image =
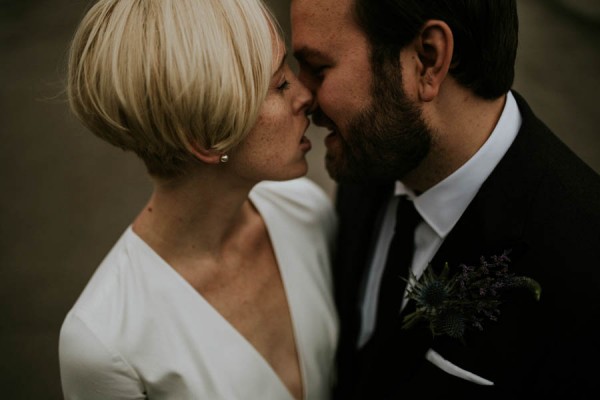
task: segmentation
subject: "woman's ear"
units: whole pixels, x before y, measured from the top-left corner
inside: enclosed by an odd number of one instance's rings
[[[448,74],[452,62],[454,46],[454,41],[452,32],[450,28],[445,22],[438,20],[429,20],[424,24],[420,33],[416,40],[416,48],[418,53],[420,70],[419,73],[419,95],[422,101],[431,101],[438,95],[441,86]]]
[[[214,149],[210,148],[208,149],[204,146],[197,143],[191,143],[191,148],[190,150],[195,157],[199,160],[207,164],[220,164],[221,160],[222,153]]]

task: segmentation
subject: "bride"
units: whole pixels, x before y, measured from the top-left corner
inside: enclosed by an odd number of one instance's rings
[[[64,320],[59,346],[62,385],[65,399],[327,399],[333,382],[333,364],[338,328],[331,292],[330,249],[336,228],[335,212],[323,190],[303,176],[308,171],[305,156],[312,146],[304,134],[309,123],[307,112],[313,100],[308,90],[297,80],[286,62],[285,48],[275,21],[260,0],[100,0],[88,11],[76,31],[70,52],[68,90],[72,110],[92,133],[115,146],[135,153],[145,164],[155,187],[149,200],[109,252]]]

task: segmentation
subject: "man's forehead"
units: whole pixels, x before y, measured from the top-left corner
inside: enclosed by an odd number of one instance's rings
[[[292,0],[291,5],[291,10],[292,22],[298,22],[302,25],[309,25],[315,23],[333,22],[334,19],[344,20],[345,19],[352,19],[351,6],[355,0]]]
[[[349,5],[353,0],[293,0],[291,10],[292,40],[302,42],[312,42],[314,37],[318,37],[322,40],[329,41],[346,32],[359,29]]]
[[[364,32],[357,24],[351,13],[345,14],[337,10],[331,13],[327,10],[320,14],[317,9],[312,9],[304,11],[295,12],[292,6],[292,43],[294,54],[298,59],[312,59],[325,60],[333,54],[353,46],[354,43],[366,41],[366,36]],[[293,4],[303,2],[307,3],[312,2],[319,2],[314,0],[293,0]]]

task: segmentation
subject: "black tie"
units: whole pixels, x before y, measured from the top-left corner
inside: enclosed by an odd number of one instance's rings
[[[414,236],[415,230],[421,218],[412,201],[405,196],[399,198],[396,215],[396,220],[394,232],[390,245],[380,287],[376,327],[376,331],[382,333],[398,321],[401,306],[406,284],[404,279],[408,279],[414,251]]]

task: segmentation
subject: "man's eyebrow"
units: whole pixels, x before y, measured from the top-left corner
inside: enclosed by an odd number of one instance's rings
[[[326,55],[320,51],[316,49],[307,47],[303,47],[294,51],[294,56],[297,60],[301,62],[310,59],[318,59],[325,60],[329,58]]]

